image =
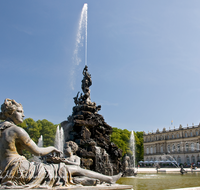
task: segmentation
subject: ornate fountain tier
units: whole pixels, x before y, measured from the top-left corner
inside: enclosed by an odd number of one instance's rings
[[[110,141],[110,136],[112,133],[112,127],[107,124],[104,119],[102,115],[98,114],[98,111],[102,109],[100,105],[97,106],[95,102],[91,102],[90,95],[90,90],[89,88],[92,84],[91,76],[88,72],[88,68],[86,65],[83,71],[83,78],[81,87],[82,87],[83,94],[78,92],[76,97],[74,97],[74,103],[76,104],[73,108],[73,113],[69,116],[67,121],[63,121],[61,124],[65,132],[65,141],[72,141],[76,142],[79,146],[77,153],[77,155],[81,157],[82,167],[96,171],[107,175],[111,175],[119,173],[121,166],[121,162],[122,152],[115,144]]]

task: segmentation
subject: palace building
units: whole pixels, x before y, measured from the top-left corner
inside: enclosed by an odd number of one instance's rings
[[[200,139],[200,123],[199,125],[188,127],[183,128],[181,124],[178,129],[172,129],[166,130],[164,127],[162,131],[157,130],[154,134],[154,132],[148,132],[148,134],[147,135],[144,131],[143,137],[144,141],[144,161],[162,161],[164,157],[169,157],[173,160],[174,159],[178,164],[183,163],[181,164],[187,163],[188,165],[192,163],[197,164],[197,162],[200,162],[200,151],[199,147]]]

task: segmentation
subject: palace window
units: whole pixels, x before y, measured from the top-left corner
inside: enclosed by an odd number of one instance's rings
[[[161,153],[163,153],[163,146],[161,146]]]
[[[149,148],[146,149],[147,154],[149,154]]]
[[[154,148],[154,153],[156,153],[156,145]]]
[[[170,145],[168,145],[168,153],[170,153]]]
[[[178,144],[177,147],[177,151],[180,152],[180,144]]]
[[[195,157],[193,155],[191,158],[192,163],[195,163]]]
[[[187,132],[185,132],[185,137],[187,137]]]
[[[196,131],[196,136],[198,136],[198,131]]]
[[[189,166],[190,164],[190,160],[188,156],[187,155],[186,161]]]
[[[176,151],[175,150],[175,145],[173,143],[172,148],[172,152]]]
[[[191,143],[191,151],[194,151],[194,143]]]
[[[177,160],[180,165],[181,162],[181,157],[178,157]]]
[[[151,147],[150,150],[151,154],[153,154],[153,147]]]
[[[174,139],[174,135],[172,133],[172,139]]]
[[[198,141],[196,145],[197,149],[198,151],[199,149],[199,143]]]
[[[185,147],[185,151],[188,151],[189,149],[188,143],[186,143]]]
[[[191,138],[193,135],[191,130],[190,134]]]
[[[177,134],[177,138],[179,138],[179,134]]]

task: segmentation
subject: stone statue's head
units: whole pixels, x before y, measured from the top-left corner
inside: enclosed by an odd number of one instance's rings
[[[77,149],[78,151],[78,146],[75,142],[71,141],[69,141],[65,143],[65,151],[63,152],[68,151],[66,150],[70,147],[72,152],[75,153],[76,153]]]
[[[15,100],[10,100],[12,99],[7,98],[1,106],[0,118],[1,120],[5,120],[10,119],[14,121],[15,124],[15,120],[14,117],[19,117],[19,118],[16,118],[20,120],[21,121],[16,123],[21,123],[23,120],[24,115],[23,114],[23,108],[21,104],[16,102]],[[21,115],[21,119],[20,117],[19,114]],[[18,112],[20,112],[18,113],[20,114],[15,113]]]

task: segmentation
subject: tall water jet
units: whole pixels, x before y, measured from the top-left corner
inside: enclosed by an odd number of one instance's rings
[[[63,153],[64,147],[64,138],[65,140],[64,135],[64,131],[62,127],[60,129],[60,149]]]
[[[75,79],[74,74],[75,76],[75,72],[76,66],[78,66],[82,60],[83,59],[79,58],[84,56],[85,60],[85,65],[87,65],[87,21],[88,17],[87,15],[88,9],[88,5],[89,4],[85,3],[82,9],[81,14],[79,21],[78,29],[76,38],[75,47],[73,55],[73,64],[72,69],[70,75],[71,79],[71,83],[70,85],[73,91],[74,89]],[[84,55],[80,56],[81,47],[83,47],[83,45],[85,42]]]
[[[59,150],[63,152],[64,144],[64,132],[62,127],[60,128],[58,124],[57,128],[56,133],[54,146]]]
[[[132,176],[136,176],[137,174],[137,173],[135,165],[135,157],[136,153],[135,144],[135,140],[134,131],[132,131],[130,137],[129,143],[129,147],[132,153],[132,155],[125,155],[123,159],[123,168],[124,172],[123,173],[123,177]]]
[[[38,140],[38,147],[43,147],[43,137],[42,134]]]
[[[132,152],[131,164],[135,171],[135,138],[133,130],[131,133],[130,140],[130,149]]]
[[[88,5],[86,4],[83,5],[87,7],[84,9],[86,9],[85,13],[86,11],[85,16],[85,65],[87,65],[87,20],[88,14],[87,16]]]
[[[74,61],[76,65],[80,65],[78,64],[82,61],[81,60],[78,55],[79,49],[79,48],[83,46],[84,41],[85,39],[85,65],[87,65],[87,13],[88,7],[87,3],[85,3],[82,9],[81,16],[79,21],[79,25],[76,39],[76,44],[74,52]]]

